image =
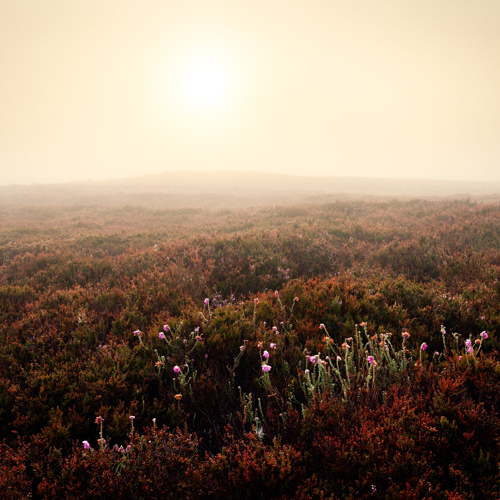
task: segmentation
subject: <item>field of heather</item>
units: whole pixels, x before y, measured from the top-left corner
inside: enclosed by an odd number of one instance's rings
[[[0,206],[0,497],[4,499],[416,499],[500,499],[500,346],[496,333],[500,327],[500,205],[459,201],[415,201],[348,202],[222,210],[200,209],[156,209],[133,206]]]

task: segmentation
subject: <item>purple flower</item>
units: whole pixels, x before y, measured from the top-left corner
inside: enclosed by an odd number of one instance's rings
[[[206,360],[208,358],[208,354],[206,354],[204,356]]]
[[[182,371],[180,370],[179,366],[175,365],[177,366],[174,366],[173,371],[178,374],[179,373]]]
[[[269,354],[267,350],[266,349],[263,353],[263,357],[267,359],[268,357],[269,359]]]
[[[135,332],[134,330],[134,336],[140,335],[141,333],[141,331],[140,330],[136,330]]]
[[[85,450],[89,450],[90,449],[90,445],[88,441],[84,440],[86,441],[83,441],[83,445]]]
[[[309,360],[313,365],[316,361],[316,356],[310,356],[309,359]]]
[[[324,329],[325,327],[325,326],[322,322],[319,326],[320,329]]]
[[[129,416],[129,420],[133,421],[135,418],[135,416],[131,415],[133,416]]]
[[[246,350],[246,346],[244,345],[243,345],[239,347],[240,351],[240,352],[244,352]]]
[[[275,326],[273,326],[272,329],[272,331],[276,332],[277,331],[277,327]]]
[[[168,332],[169,331],[169,327],[166,323],[164,326],[163,324],[163,328],[165,332]]]
[[[440,353],[437,351],[433,354],[436,356],[439,356]]]
[[[159,332],[159,333],[158,335],[160,339],[165,339],[165,336],[163,332]]]
[[[427,344],[425,342],[421,345],[421,349],[425,351],[427,348]]]
[[[472,340],[468,339],[465,341],[465,345],[469,348],[471,347],[471,341]]]
[[[197,334],[198,333],[200,329],[199,325],[198,327],[197,325],[194,330]]]
[[[270,343],[270,349],[275,349],[276,347],[276,343]]]
[[[264,373],[268,373],[271,369],[271,366],[267,365],[268,364],[263,364],[262,366],[262,370]]]
[[[187,343],[187,339],[184,339],[183,342],[185,345]]]
[[[98,424],[102,424],[104,420],[101,416],[98,416],[95,421]]]
[[[209,300],[207,297],[204,301],[204,303],[207,307],[209,304]]]
[[[368,356],[368,360],[369,364],[374,364],[374,357],[372,356]]]
[[[487,339],[488,337],[488,335],[486,331],[482,331],[484,332],[481,332],[480,336],[482,337],[480,338]]]

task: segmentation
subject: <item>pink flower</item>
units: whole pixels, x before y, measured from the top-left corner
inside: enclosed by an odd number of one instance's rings
[[[135,332],[134,330],[134,336],[140,335],[141,333],[141,331],[140,330],[136,330]]]
[[[135,418],[135,416],[129,416],[129,420],[133,421]]]
[[[163,328],[166,333],[169,329],[169,327],[166,323],[164,326],[163,324]]]
[[[163,332],[159,332],[159,333],[158,335],[160,339],[165,339],[165,336]]]
[[[325,327],[325,326],[322,322],[319,326],[319,329],[324,329]]]
[[[372,356],[368,356],[368,361],[370,364],[374,364],[374,357]]]
[[[488,335],[486,331],[484,331],[480,334],[481,338],[486,339],[488,338]]]
[[[173,371],[178,374],[179,373],[182,371],[180,370],[179,366],[175,365],[177,366],[174,366]]]
[[[259,303],[259,299],[257,298],[254,299],[255,304],[258,304]]]
[[[276,343],[270,343],[270,349],[275,349],[276,347]]]
[[[204,303],[207,307],[209,304],[209,300],[207,297],[204,301]]]
[[[262,370],[264,373],[268,373],[271,369],[271,366],[267,365],[268,364],[263,364],[262,366]]]
[[[316,356],[310,356],[309,359],[309,360],[313,365],[316,361]]]
[[[240,346],[240,351],[243,352],[246,350],[246,346],[245,345],[241,345],[243,346]]]
[[[89,450],[90,449],[90,445],[88,441],[84,440],[86,441],[83,441],[83,445],[85,450]]]
[[[277,298],[279,294],[280,293],[276,290],[274,293],[274,296]]]
[[[268,357],[269,359],[269,354],[267,350],[266,349],[263,353],[263,357],[267,359]]]
[[[273,326],[272,329],[272,331],[276,332],[277,331],[277,327],[275,326]]]
[[[466,345],[469,349],[471,346],[471,340],[469,339],[468,338],[465,342]]]
[[[427,348],[427,344],[425,342],[421,345],[421,349],[425,351]]]

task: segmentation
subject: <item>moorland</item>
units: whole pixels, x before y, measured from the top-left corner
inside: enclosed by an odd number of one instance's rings
[[[324,499],[401,498],[472,499],[500,497],[500,372],[498,332],[500,321],[500,206],[496,203],[461,200],[357,200],[279,206],[274,204],[240,208],[159,208],[135,205],[3,203],[0,207],[0,494],[4,499],[164,499],[220,498],[225,499]]]

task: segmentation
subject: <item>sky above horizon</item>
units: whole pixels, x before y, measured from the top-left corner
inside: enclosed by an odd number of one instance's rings
[[[500,3],[496,0],[353,0],[255,0],[249,3],[230,0],[201,1],[129,0],[0,0],[0,185],[63,182],[129,177],[170,171],[213,170],[259,171],[302,175],[500,181]]]

